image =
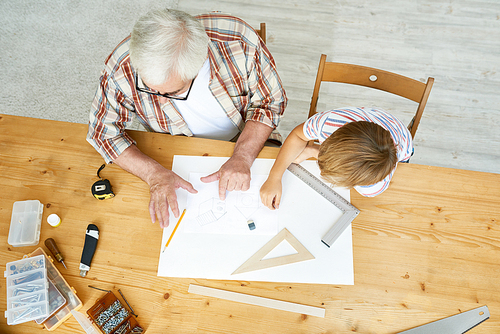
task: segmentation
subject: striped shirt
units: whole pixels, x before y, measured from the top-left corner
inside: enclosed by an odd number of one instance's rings
[[[211,13],[195,17],[202,23],[209,38],[208,53],[210,65],[210,76],[209,89],[231,121],[242,131],[247,120],[260,122],[274,129],[269,138],[281,141],[281,136],[276,129],[287,103],[286,95],[273,58],[266,46],[252,28],[243,21],[235,17],[217,13]],[[136,142],[125,132],[126,123],[130,123],[134,114],[148,131],[190,136],[194,136],[171,99],[161,106],[158,96],[137,91],[135,83],[135,71],[130,62],[129,52],[130,36],[127,36],[107,58],[100,78],[100,82],[91,109],[87,140],[103,157],[108,163],[114,160],[127,148]]]
[[[339,128],[348,123],[358,121],[366,121],[375,123],[389,131],[397,149],[397,157],[399,162],[406,161],[411,157],[413,150],[413,145],[411,135],[409,131],[404,124],[393,116],[379,108],[358,108],[351,107],[327,111],[315,114],[304,123],[303,131],[306,138],[313,140],[317,140],[321,143],[327,139],[331,134]],[[373,185],[365,186],[356,186],[354,187],[362,196],[372,197],[377,195],[386,190],[395,171],[396,166],[388,176],[381,181]]]

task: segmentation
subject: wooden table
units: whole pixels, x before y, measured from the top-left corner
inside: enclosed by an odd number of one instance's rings
[[[100,175],[110,180],[116,195],[112,200],[98,201],[91,196],[90,187],[97,180],[96,171],[104,160],[85,140],[87,125],[0,115],[0,269],[4,272],[6,263],[20,259],[39,246],[14,248],[7,243],[12,206],[15,201],[38,199],[45,205],[39,247],[48,236],[54,238],[65,258],[68,270],[57,264],[64,277],[77,291],[85,311],[105,293],[89,288],[88,284],[104,289],[120,288],[149,333],[394,333],[484,305],[489,306],[491,318],[469,333],[500,333],[500,175],[411,164],[400,164],[389,189],[377,198],[364,198],[352,191],[352,203],[362,211],[353,224],[355,286],[345,286],[165,278],[156,276],[162,234],[158,224],[151,224],[148,212],[149,191],[146,183],[110,164]],[[140,132],[130,132],[142,150],[170,169],[174,154],[222,156],[231,156],[233,143]],[[286,301],[326,308],[326,318],[319,318],[190,294],[187,290],[190,283]],[[78,267],[83,246],[85,229],[90,222],[100,227],[101,239],[87,278],[80,278]],[[3,315],[0,319],[0,333],[39,333],[41,327],[33,322],[7,327]],[[83,331],[73,317],[57,328],[56,333],[79,333]],[[62,225],[54,229],[46,223],[46,216],[54,212],[62,217]],[[0,280],[0,311],[6,310],[5,280]],[[259,157],[274,158],[277,149],[265,148]]]

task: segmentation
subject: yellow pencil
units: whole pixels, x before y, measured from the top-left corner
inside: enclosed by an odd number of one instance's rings
[[[186,212],[186,209],[184,209],[183,212],[180,217],[174,229],[167,242],[163,251],[167,248],[180,223],[184,216]]]

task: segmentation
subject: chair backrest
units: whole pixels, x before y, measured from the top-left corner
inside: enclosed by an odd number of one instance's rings
[[[264,23],[260,23],[260,29],[256,29],[257,34],[260,36],[264,43],[266,43],[266,24]]]
[[[393,73],[373,68],[349,64],[330,62],[326,62],[326,55],[322,54],[321,57],[315,84],[308,117],[311,117],[316,111],[317,104],[321,82],[326,81],[358,85],[372,88],[388,92],[408,99],[418,103],[417,112],[408,126],[413,139],[414,138],[435,78],[429,77],[426,83]]]

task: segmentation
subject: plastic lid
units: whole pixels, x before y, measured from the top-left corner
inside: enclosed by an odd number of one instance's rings
[[[97,333],[96,329],[95,328],[92,324],[90,320],[83,314],[77,311],[73,310],[71,310],[71,312],[77,321],[81,326],[87,334]]]

